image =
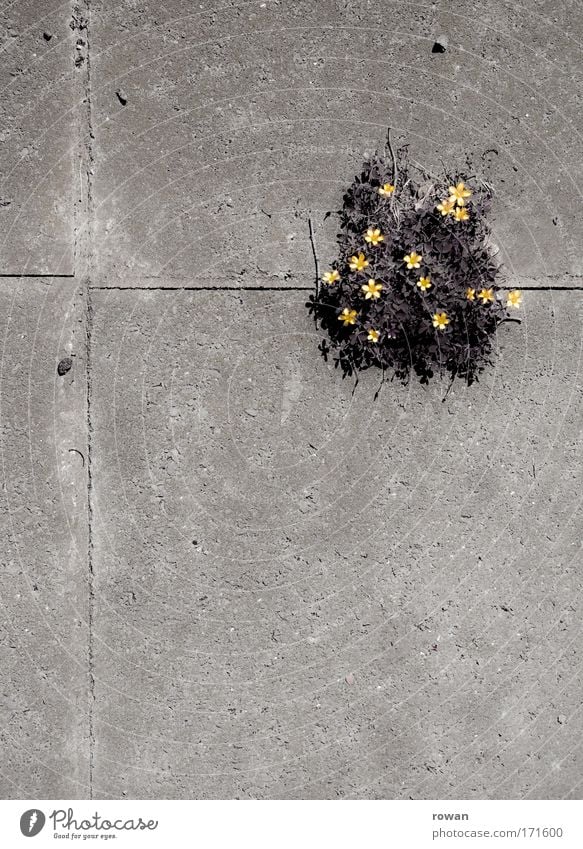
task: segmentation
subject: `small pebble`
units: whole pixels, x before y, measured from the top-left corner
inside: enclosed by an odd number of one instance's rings
[[[354,679],[354,675],[351,671],[351,673],[348,673],[345,677],[345,681],[348,685],[352,686],[354,683],[355,677]]]
[[[116,90],[116,95],[121,105],[125,106],[127,103],[127,97],[124,91],[120,89]]]
[[[557,717],[557,720],[559,724],[563,724],[565,723],[567,718],[566,715],[565,715],[562,714]]]
[[[58,364],[57,368],[57,372],[59,376],[63,376],[72,369],[73,362],[70,357],[64,357]]]

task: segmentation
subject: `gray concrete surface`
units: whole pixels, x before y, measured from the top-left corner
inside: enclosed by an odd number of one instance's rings
[[[75,798],[581,798],[581,379],[581,147],[579,104],[581,5],[573,3],[381,3],[279,0],[191,4],[184,1],[45,3],[10,6],[3,14],[0,108],[11,134],[1,141],[3,239],[0,290],[0,412],[3,486],[0,495],[0,798]],[[470,161],[497,189],[495,237],[512,283],[526,287],[523,323],[501,328],[497,364],[475,387],[404,387],[387,382],[374,403],[380,375],[367,373],[354,390],[317,352],[319,337],[303,305],[314,277],[306,218],[315,218],[321,266],[334,256],[334,221],[322,222],[367,152],[383,143],[387,123],[426,167]],[[450,39],[445,54],[431,54],[434,38],[444,31]],[[59,377],[56,364],[70,353],[74,368]]]
[[[79,99],[75,86],[75,73],[81,74],[85,47],[76,43],[83,40],[82,32],[70,26],[74,18],[70,4],[48,0],[20,0],[16,3],[4,3],[0,12],[0,225],[0,274],[74,274],[74,210],[79,194],[74,163],[77,152]]]
[[[96,793],[108,796],[366,797],[565,796],[578,793],[581,714],[579,529],[573,513],[581,486],[580,355],[569,329],[581,320],[581,293],[529,293],[524,326],[503,328],[498,366],[478,387],[455,387],[443,404],[440,388],[386,386],[375,404],[372,399],[379,377],[368,372],[357,388],[315,357],[316,336],[304,322],[303,292],[235,293],[109,292],[96,294],[93,368],[96,598]]]
[[[273,278],[296,285],[313,273],[304,217],[308,209],[319,222],[326,211],[338,208],[342,191],[360,165],[364,153],[382,145],[389,122],[400,140],[410,143],[413,156],[428,168],[472,158],[475,168],[495,182],[498,195],[496,238],[511,273],[532,277],[581,274],[580,180],[583,149],[578,127],[579,103],[576,83],[580,50],[576,33],[583,31],[581,5],[568,3],[569,30],[552,5],[462,2],[440,4],[438,14],[432,6],[401,2],[261,2],[190,5],[180,1],[131,5],[95,0],[92,32],[96,134],[95,197],[98,211],[95,243],[100,281],[132,277],[195,278],[220,286],[229,280],[255,286]],[[323,259],[334,255],[334,220],[317,235]],[[451,45],[445,54],[431,54],[435,34],[445,29]],[[115,92],[120,89],[128,102],[122,107]]]
[[[0,290],[0,420],[1,424],[0,557],[0,794],[1,798],[85,797],[89,791],[89,700],[87,527],[86,478],[80,451],[86,459],[85,409],[84,314],[83,292],[62,281],[24,279],[2,283]],[[57,363],[72,353],[73,366],[65,376],[57,375]]]

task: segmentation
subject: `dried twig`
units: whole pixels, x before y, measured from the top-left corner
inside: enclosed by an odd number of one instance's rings
[[[316,296],[318,296],[319,292],[319,284],[320,280],[319,263],[316,249],[315,245],[314,234],[313,226],[311,217],[308,218],[309,232],[310,239],[313,255],[315,266],[315,274]]]
[[[450,391],[454,385],[456,374],[454,371],[451,376],[450,381],[444,396],[442,398],[442,403],[445,403]]]
[[[399,221],[399,213],[400,207],[395,205],[395,201],[397,194],[397,183],[399,176],[397,158],[393,149],[391,138],[391,128],[389,127],[387,131],[387,137],[386,146],[391,157],[392,165],[392,182],[394,189],[390,199],[390,209],[398,224]]]
[[[311,216],[308,219],[310,241],[315,265],[315,297],[318,301],[320,290],[320,274],[319,263],[315,243],[313,226]],[[316,317],[316,327],[318,327],[318,322]]]
[[[391,156],[393,173],[392,174],[392,183],[395,188],[391,200],[395,200],[394,199],[396,193],[398,176],[398,166],[394,151],[392,146],[391,137],[391,129],[389,126],[387,133],[387,140],[386,145]]]
[[[385,369],[383,366],[382,373],[382,378],[378,388],[377,389],[374,396],[374,400],[375,402],[378,398],[384,384],[385,380]]]

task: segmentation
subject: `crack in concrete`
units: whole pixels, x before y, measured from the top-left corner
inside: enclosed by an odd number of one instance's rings
[[[94,154],[93,143],[94,139],[90,45],[90,0],[74,0],[72,7],[71,28],[76,35],[74,62],[81,75],[82,110],[80,110],[79,133],[79,144],[81,199],[77,214],[74,245],[75,276],[81,283],[85,302],[86,408],[87,458],[87,553],[88,575],[88,649],[87,653],[89,694],[88,711],[88,738],[89,748],[88,781],[89,798],[94,799],[93,779],[94,773],[95,740],[94,718],[95,698],[94,653],[94,614],[95,600],[93,550],[93,492],[92,459],[93,428],[92,419],[92,382],[91,369],[93,314],[91,295],[91,277],[93,254],[94,199],[93,192]]]
[[[181,291],[215,291],[219,292],[226,291],[232,292],[245,291],[269,291],[296,292],[300,291],[313,292],[314,286],[267,286],[263,285],[257,286],[191,286],[186,285],[180,286],[167,286],[105,285],[90,285],[89,288],[93,291],[126,291],[130,292],[141,291],[145,292],[156,291],[166,291],[170,292]],[[572,292],[578,292],[583,291],[583,286],[549,286],[520,286],[521,291],[544,292],[557,292],[561,291]],[[500,291],[511,291],[515,286],[499,286]]]
[[[232,292],[247,291],[275,291],[288,292],[299,291],[314,292],[314,286],[268,286],[264,285],[256,286],[191,286],[187,285],[165,286],[111,286],[94,285],[90,286],[92,291],[171,291],[228,291]]]
[[[115,284],[107,285],[92,284],[87,276],[88,289],[92,291],[221,291],[313,291],[315,286],[249,285],[182,285],[119,285]],[[583,285],[541,285],[537,286],[525,285],[518,282],[514,285],[497,286],[502,291],[518,288],[524,291],[574,291],[572,292],[583,291]],[[77,280],[80,278],[75,274],[20,274],[0,273],[0,279],[66,279]],[[564,275],[576,280],[583,279],[580,275]],[[556,279],[555,275],[545,275],[545,279],[550,280]]]
[[[38,273],[40,274],[30,273],[0,273],[0,278],[18,279],[22,278],[43,279],[49,278],[50,279],[75,279],[75,274],[46,274]]]

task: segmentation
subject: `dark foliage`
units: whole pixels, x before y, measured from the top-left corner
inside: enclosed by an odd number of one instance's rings
[[[435,374],[459,376],[471,383],[491,360],[496,326],[508,318],[508,306],[518,306],[521,293],[501,293],[495,283],[500,273],[489,242],[490,228],[487,218],[492,200],[491,186],[465,174],[429,179],[419,172],[416,180],[405,147],[393,155],[390,145],[386,154],[377,153],[365,163],[362,174],[356,178],[344,197],[340,216],[339,259],[321,283],[307,304],[320,326],[328,332],[330,346],[324,340],[319,348],[325,357],[330,351],[346,374],[375,365],[406,381],[413,371],[424,383]],[[350,268],[351,258],[364,254],[368,265],[365,269]],[[339,317],[348,310],[350,323]],[[375,291],[362,291],[371,281]],[[375,244],[375,231],[383,237]],[[458,197],[449,190],[458,187]]]

